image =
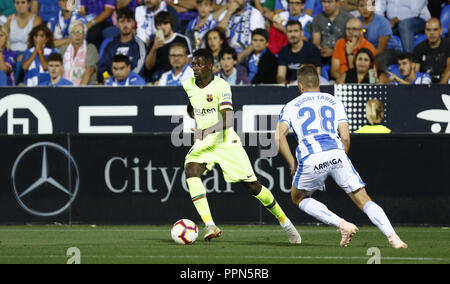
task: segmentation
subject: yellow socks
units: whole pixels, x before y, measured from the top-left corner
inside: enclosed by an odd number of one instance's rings
[[[285,223],[287,219],[286,215],[285,214],[279,205],[274,198],[271,192],[266,187],[262,186],[261,192],[256,196],[255,197],[277,218],[280,223],[281,224]]]
[[[200,216],[205,224],[213,221],[206,196],[206,190],[200,178],[196,177],[188,178],[186,181],[188,185],[191,197],[195,207]]]
[[[213,220],[208,203],[206,196],[206,190],[203,184],[201,179],[197,177],[189,178],[186,181],[188,185],[192,201],[197,211],[205,224],[213,222]],[[272,194],[266,187],[262,186],[261,192],[255,197],[277,218],[280,224],[284,224],[288,220],[285,214],[279,205],[274,198]]]

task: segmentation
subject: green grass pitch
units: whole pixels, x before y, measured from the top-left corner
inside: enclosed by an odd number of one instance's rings
[[[304,226],[296,226],[302,236],[303,244],[295,246],[290,245],[280,227],[272,225],[222,225],[223,236],[208,243],[202,240],[203,228],[200,227],[199,239],[191,245],[178,245],[171,240],[170,233],[171,225],[161,226],[144,225],[140,226],[34,225],[30,226],[0,226],[0,263],[45,263],[64,264],[71,260],[72,255],[68,249],[74,247],[79,249],[79,259],[82,264],[107,263],[194,264],[241,264],[350,263],[365,264],[376,256],[369,248],[379,248],[379,262],[383,264],[402,263],[406,264],[423,263],[450,264],[450,229],[445,227],[396,227],[397,232],[407,244],[410,248],[398,250],[390,248],[384,235],[375,226],[362,226],[347,248],[339,247],[340,235],[334,227],[308,225]]]

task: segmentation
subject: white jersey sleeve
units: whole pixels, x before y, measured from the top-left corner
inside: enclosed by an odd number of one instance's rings
[[[345,108],[342,102],[337,98],[327,93],[313,92],[309,92],[303,94],[290,102],[282,109],[279,119],[279,123],[286,123],[295,132],[299,144],[296,155],[299,160],[311,154],[327,151],[334,149],[344,149],[344,146],[338,134],[338,124],[344,122],[348,122]]]

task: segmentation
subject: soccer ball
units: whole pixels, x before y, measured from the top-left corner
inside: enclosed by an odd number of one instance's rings
[[[172,238],[176,243],[181,244],[191,244],[195,241],[198,236],[198,228],[196,224],[192,221],[188,219],[181,219],[174,223],[171,230],[171,234]]]

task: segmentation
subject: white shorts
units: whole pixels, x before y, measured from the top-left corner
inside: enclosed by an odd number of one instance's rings
[[[325,181],[328,176],[331,175],[336,183],[348,194],[357,190],[365,186],[366,185],[361,179],[359,175],[354,168],[350,160],[343,150],[337,149],[312,154],[299,161],[299,164],[293,180],[294,188],[308,191],[325,190]]]

